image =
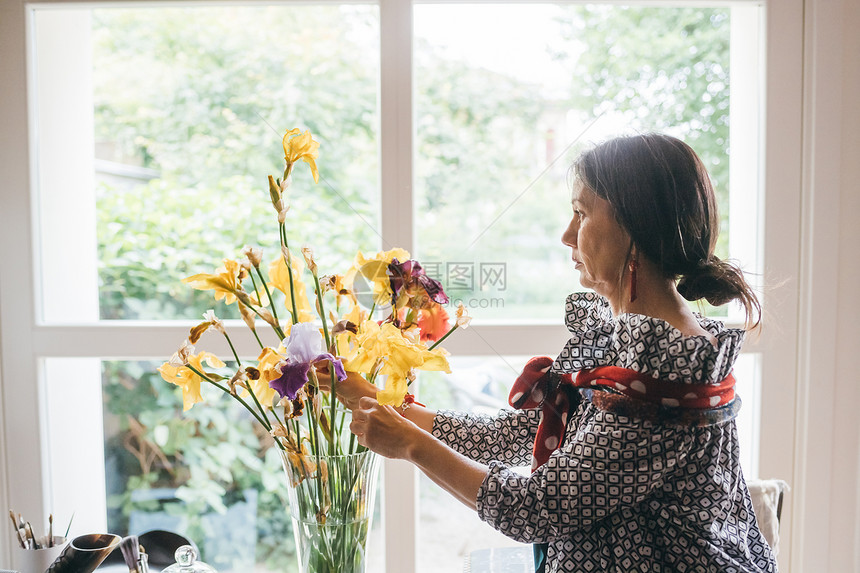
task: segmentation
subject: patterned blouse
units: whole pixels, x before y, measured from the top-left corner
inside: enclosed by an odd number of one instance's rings
[[[777,572],[776,560],[757,525],[749,493],[739,464],[739,446],[735,423],[731,417],[711,424],[677,425],[600,410],[590,399],[590,391],[582,391],[583,397],[569,417],[562,446],[546,462],[527,478],[509,467],[529,465],[540,414],[540,410],[502,411],[495,417],[437,412],[432,433],[457,451],[490,467],[476,499],[480,518],[512,539],[527,543],[548,543],[546,572]],[[571,372],[607,365],[624,367],[683,384],[716,384],[730,373],[743,341],[743,331],[725,328],[721,322],[698,317],[699,323],[719,341],[715,349],[706,336],[685,336],[663,320],[631,313],[612,317],[607,301],[594,293],[575,293],[567,298],[566,321],[572,337],[552,366],[556,372]]]

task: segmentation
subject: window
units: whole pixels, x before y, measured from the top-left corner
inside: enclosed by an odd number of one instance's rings
[[[211,268],[228,250],[265,239],[250,222],[260,219],[247,194],[266,192],[261,176],[278,166],[277,141],[284,123],[305,125],[323,136],[322,180],[313,197],[297,197],[294,210],[308,215],[306,237],[333,261],[346,261],[354,249],[400,244],[437,267],[441,277],[461,288],[458,298],[473,302],[476,325],[447,344],[465,370],[503,357],[514,366],[525,356],[552,353],[566,337],[558,318],[558,302],[575,282],[556,239],[567,216],[552,205],[566,205],[566,167],[579,149],[617,130],[677,129],[704,156],[720,188],[727,242],[719,247],[756,270],[785,254],[761,241],[762,195],[747,193],[762,180],[761,62],[735,54],[758,54],[764,9],[757,3],[655,7],[606,5],[428,4],[396,0],[379,4],[283,3],[273,6],[138,5],[84,8],[63,2],[28,5],[1,26],[23,45],[3,64],[4,77],[23,80],[24,61],[29,61],[30,101],[9,106],[14,131],[27,139],[33,167],[4,147],[3,167],[14,174],[4,195],[4,243],[17,242],[21,253],[4,250],[19,275],[2,284],[4,449],[8,466],[0,474],[0,500],[28,513],[75,512],[79,530],[112,528],[132,492],[116,482],[111,452],[134,425],[118,416],[123,388],[145,384],[152,364],[171,354],[191,320],[210,305],[177,283],[182,276]],[[426,571],[428,547],[421,538],[433,489],[408,468],[387,463],[375,571]],[[781,359],[770,338],[749,346],[742,366],[752,386],[743,396],[750,418],[740,422],[752,446],[758,442],[756,397],[777,382],[768,374]],[[658,42],[640,51],[641,34],[658,21],[671,23],[665,35],[684,49],[669,50]],[[781,461],[766,464],[768,475],[785,475],[792,467]],[[426,380],[421,391],[435,397],[447,381]],[[759,457],[751,447],[746,471],[755,476]],[[780,125],[780,109],[769,109],[767,129]],[[324,212],[331,217],[331,230],[309,216]],[[500,385],[482,399],[499,401],[505,393]],[[792,153],[774,145],[783,155],[767,157],[770,166]],[[763,449],[777,439],[763,429]],[[696,95],[694,103],[678,101],[680,93]],[[153,430],[153,443],[164,442],[163,430]],[[564,279],[537,281],[538,272]],[[626,74],[607,73],[629,64]]]

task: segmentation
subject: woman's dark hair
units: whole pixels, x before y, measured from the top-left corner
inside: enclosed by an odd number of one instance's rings
[[[756,295],[737,266],[714,255],[720,225],[715,195],[710,178],[701,160],[689,145],[673,137],[659,134],[644,134],[612,139],[582,154],[573,165],[573,173],[588,189],[610,203],[620,224],[626,229],[638,251],[661,269],[665,276],[678,280],[677,289],[689,301],[704,299],[716,307],[736,299],[744,306],[748,327],[757,326],[760,321],[761,307]]]

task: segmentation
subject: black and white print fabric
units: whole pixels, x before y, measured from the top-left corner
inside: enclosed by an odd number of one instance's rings
[[[557,372],[573,372],[609,365],[631,369],[664,380],[695,384],[718,383],[729,374],[740,351],[745,332],[739,329],[728,329],[719,321],[697,316],[701,326],[716,338],[718,343],[715,348],[706,336],[686,336],[663,320],[642,315],[625,313],[613,318],[607,299],[593,293],[573,293],[566,299],[565,318],[571,337],[553,364],[552,369]]]
[[[739,445],[734,419],[698,428],[660,424],[601,410],[584,399],[570,417],[562,446],[552,454],[548,462],[527,477],[511,467],[528,464],[539,417],[539,411],[503,411],[496,417],[465,415],[445,411],[437,413],[432,433],[456,450],[489,466],[489,471],[476,499],[479,517],[507,536],[525,543],[548,543],[547,572],[721,572],[776,572],[775,557],[758,529],[739,461]],[[611,316],[602,297],[581,293],[568,298],[568,324],[574,336],[553,366],[563,371],[607,365],[623,366],[683,383],[718,382],[729,373],[739,350],[743,332],[728,331],[718,322],[700,318],[701,325],[718,338],[717,349],[704,337],[685,337],[665,322],[638,315]]]

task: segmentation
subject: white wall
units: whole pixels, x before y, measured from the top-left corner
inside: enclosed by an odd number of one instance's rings
[[[860,263],[857,247],[860,237],[860,112],[858,108],[860,88],[860,4],[854,0],[806,0],[804,12],[804,127],[800,331],[798,368],[802,383],[797,405],[801,431],[796,437],[795,446],[799,463],[794,476],[794,537],[791,562],[793,571],[860,571],[858,513],[860,506],[857,475],[860,464],[860,373],[854,365],[860,343]]]
[[[831,529],[830,546],[825,550],[831,554],[830,571],[860,571],[860,436],[860,370],[857,359],[860,348],[860,32],[860,1],[845,1],[842,22],[843,29],[841,45],[836,47],[842,56],[841,84],[832,88],[841,92],[841,106],[838,112],[841,128],[841,147],[830,151],[841,160],[838,217],[838,239],[837,306],[840,310],[835,327],[836,345],[835,377],[837,384],[834,396],[834,454],[832,464],[832,478],[829,484],[822,484],[832,492],[829,507]]]

